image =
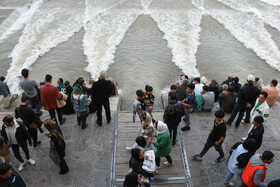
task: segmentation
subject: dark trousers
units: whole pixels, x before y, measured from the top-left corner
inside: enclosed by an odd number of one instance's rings
[[[223,158],[224,157],[224,153],[222,147],[222,143],[218,145],[214,144],[216,143],[214,142],[209,138],[208,138],[206,143],[203,149],[199,155],[200,155],[202,158],[213,145],[215,149],[220,155],[220,158]]]
[[[20,154],[19,149],[20,146],[16,144],[11,144],[12,150],[13,152],[15,157],[22,163],[24,162],[24,161]],[[26,156],[27,161],[29,159],[30,159],[29,151],[27,145],[27,143],[22,146],[21,147],[24,152]]]
[[[31,108],[40,110],[40,101],[38,95],[37,93],[37,95],[29,99],[29,101]]]
[[[155,158],[156,166],[160,166],[160,159],[161,161],[160,157],[157,157]],[[165,156],[165,157],[169,163],[172,163],[172,159],[171,159],[170,155],[169,155]]]
[[[111,120],[110,106],[109,99],[102,101],[96,100],[97,116],[97,122],[101,124],[102,124],[102,107],[103,105],[105,110],[107,122],[109,123]]]
[[[180,122],[178,123],[171,124],[173,123],[169,124],[166,125],[168,125],[168,129],[170,134],[170,137],[172,141],[172,145],[176,145],[177,130],[178,126]]]
[[[61,161],[59,164],[60,168],[60,172],[63,173],[67,172],[69,169],[67,164],[64,158],[62,157],[60,157],[60,161]]]
[[[231,124],[235,118],[239,111],[239,114],[237,119],[235,125],[237,127],[239,126],[243,116],[246,110],[246,106],[241,105],[237,103],[236,103],[233,110],[231,115],[229,119],[228,118],[228,123]]]
[[[77,120],[79,126],[80,124],[82,129],[83,128],[87,125],[86,124],[87,117],[83,117],[83,118],[77,115]]]
[[[253,107],[249,108],[246,108],[246,113],[245,117],[246,115],[244,122],[246,123],[250,123],[250,115],[252,108]]]
[[[33,147],[36,147],[37,145],[38,136],[38,132],[37,129],[28,128],[28,131],[33,141]]]
[[[49,110],[49,115],[50,113],[51,118],[55,119],[55,120],[57,123],[58,125],[58,122],[55,114],[55,110],[56,110],[60,124],[62,123],[62,112],[61,108],[57,108],[53,110]]]

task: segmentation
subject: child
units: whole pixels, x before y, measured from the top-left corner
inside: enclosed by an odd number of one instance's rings
[[[182,131],[190,130],[190,123],[189,114],[195,109],[197,104],[196,100],[195,91],[194,93],[195,85],[193,83],[189,83],[187,86],[187,92],[186,97],[183,101],[179,101],[185,106],[185,117],[182,119],[186,122],[186,126],[181,128]]]
[[[144,159],[145,157],[143,164],[142,169],[149,173],[154,173],[155,171],[155,166],[156,168],[155,161],[155,155],[153,150],[149,150],[144,153]],[[150,177],[148,177],[150,178],[146,177],[143,177],[143,182],[148,183],[149,183],[154,179]]]
[[[226,134],[226,125],[223,119],[225,113],[221,110],[215,112],[214,121],[214,125],[211,130],[206,143],[203,149],[200,154],[196,155],[193,155],[192,158],[193,159],[201,161],[204,155],[212,146],[214,146],[216,151],[219,152],[219,156],[215,161],[216,163],[220,163],[223,159],[224,161],[224,153],[222,148],[222,144],[225,138]]]
[[[2,157],[6,163],[10,163],[11,162],[10,157],[10,153],[8,144],[5,145],[4,143],[4,139],[1,135],[0,138],[0,157]]]
[[[177,91],[177,86],[174,84],[173,83],[170,87],[170,90],[168,94],[168,104],[170,101],[170,94],[174,92],[175,94],[176,92],[176,101],[178,101],[178,95],[176,91]]]
[[[153,150],[149,150],[145,152],[144,155],[145,157],[142,168],[143,169],[149,173],[153,173],[155,170],[155,157],[154,152]]]
[[[163,122],[161,121],[157,121],[156,123],[155,121],[154,127],[158,132],[157,138],[157,142],[153,143],[154,142],[150,140],[146,142],[151,143],[157,148],[155,155],[156,166],[158,170],[160,167],[160,157],[164,157],[168,160],[165,162],[164,161],[164,165],[172,165],[172,160],[170,156],[171,150],[171,142],[169,133],[167,125]],[[155,134],[152,136],[156,136]]]
[[[148,85],[146,85],[145,88],[146,92],[144,94],[145,112],[146,110],[151,116],[152,117],[153,106],[155,97],[154,96],[152,93],[153,93],[153,87]]]
[[[148,112],[143,112],[142,115],[142,127],[140,133],[140,135],[144,137],[146,141],[151,140],[153,140],[153,135],[154,131],[153,126],[152,119]],[[148,149],[154,150],[154,146],[152,144],[148,143],[147,146]]]
[[[136,91],[136,95],[137,95],[136,99],[134,101],[133,117],[133,124],[135,121],[136,113],[137,113],[141,121],[141,119],[142,111],[145,110],[144,97],[144,93],[143,91],[139,89],[139,90]]]

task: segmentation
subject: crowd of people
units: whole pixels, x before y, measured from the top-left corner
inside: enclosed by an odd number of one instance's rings
[[[243,137],[241,141],[245,141],[235,143],[231,148],[228,164],[229,170],[224,180],[223,186],[233,186],[231,179],[235,174],[239,176],[241,186],[246,186],[250,187],[257,186],[264,186],[272,187],[280,185],[280,179],[264,183],[267,171],[266,164],[272,164],[275,155],[269,150],[265,151],[261,154],[255,153],[262,146],[264,130],[263,124],[269,117],[269,107],[274,105],[279,96],[278,82],[274,79],[271,81],[270,86],[264,87],[263,86],[260,78],[256,78],[252,75],[248,76],[246,82],[243,86],[239,83],[239,78],[229,75],[227,79],[220,84],[213,80],[207,85],[207,80],[203,77],[190,78],[185,75],[181,75],[179,80],[174,84],[170,86],[170,91],[168,94],[168,103],[164,110],[163,121],[156,121],[153,117],[151,107],[154,101],[154,97],[152,94],[152,87],[147,85],[144,92],[140,89],[136,91],[136,98],[134,102],[133,121],[134,123],[137,113],[141,122],[140,132],[132,147],[127,147],[131,152],[131,158],[129,164],[130,170],[124,181],[124,186],[133,187],[143,184],[150,187],[153,175],[158,173],[160,168],[160,158],[164,156],[167,160],[163,165],[172,165],[172,159],[170,155],[172,147],[176,147],[177,141],[177,130],[182,118],[183,123],[182,131],[190,130],[191,125],[190,121],[190,113],[202,111],[212,111],[215,102],[219,102],[218,109],[214,115],[214,123],[204,146],[201,152],[192,156],[192,160],[202,161],[204,156],[212,146],[220,154],[214,162],[219,163],[225,160],[225,154],[222,146],[226,136],[227,127],[230,127],[238,113],[238,117],[235,123],[235,128],[239,127],[240,123],[247,125],[251,124],[247,137]],[[146,161],[149,157],[145,158],[146,152],[155,151],[155,158],[154,160],[156,167],[152,170],[147,171]],[[231,114],[228,120],[224,119],[225,113]]]
[[[83,77],[78,78],[75,82],[72,87],[69,81],[64,82],[62,78],[57,79],[57,86],[52,86],[52,75],[46,74],[44,82],[41,82],[39,87],[35,80],[29,78],[29,69],[23,69],[21,73],[23,78],[20,82],[20,86],[24,92],[21,97],[21,102],[20,106],[16,107],[14,115],[7,115],[2,119],[3,123],[0,133],[0,187],[24,187],[26,186],[18,173],[11,167],[11,156],[9,148],[11,148],[14,156],[19,162],[19,166],[18,171],[22,171],[26,163],[34,165],[35,161],[30,156],[28,145],[37,148],[41,143],[38,139],[38,132],[43,133],[50,141],[50,145],[49,156],[54,163],[59,165],[60,169],[59,174],[64,174],[68,172],[69,168],[64,158],[66,146],[64,139],[63,133],[60,127],[66,122],[66,118],[62,116],[76,113],[77,119],[77,124],[83,129],[87,128],[87,118],[90,113],[97,113],[97,118],[96,122],[98,126],[102,127],[102,105],[105,110],[107,123],[111,123],[111,118],[109,96],[118,95],[117,85],[111,78],[106,80],[106,72],[101,72],[98,80],[91,79],[87,85]],[[1,95],[3,88],[5,96],[10,93],[8,87],[4,81],[6,79],[1,76]],[[42,105],[49,114],[50,118],[43,121],[40,118],[42,114]],[[20,148],[25,153],[26,160],[20,155]],[[42,127],[43,125],[47,131],[45,133]]]
[[[239,78],[231,75],[220,85],[214,79],[207,86],[205,77],[190,78],[185,75],[181,75],[179,80],[170,86],[170,91],[168,95],[168,104],[164,109],[164,115],[162,120],[154,120],[153,115],[153,106],[155,98],[153,94],[153,86],[145,85],[145,92],[140,89],[136,91],[136,98],[134,102],[133,123],[139,116],[140,124],[140,132],[133,145],[127,148],[131,153],[129,164],[130,170],[124,181],[124,186],[135,186],[142,184],[147,187],[153,179],[154,174],[160,173],[161,163],[161,157],[165,157],[164,165],[169,166],[173,165],[173,161],[170,155],[173,147],[177,146],[177,132],[180,121],[184,124],[181,130],[186,131],[191,129],[191,112],[212,111],[215,102],[219,103],[219,108],[214,115],[213,126],[201,152],[192,156],[193,160],[201,161],[209,149],[213,146],[219,154],[215,162],[219,163],[226,159],[222,146],[226,136],[226,129],[231,126],[238,113],[235,128],[239,127],[240,123],[251,126],[246,137],[241,138],[244,142],[238,142],[231,147],[230,156],[228,162],[229,171],[224,180],[223,186],[234,186],[230,181],[235,174],[240,176],[241,186],[279,186],[279,179],[268,183],[264,183],[267,171],[266,164],[272,163],[275,154],[268,150],[259,155],[255,153],[262,145],[264,130],[263,124],[269,117],[269,107],[274,105],[279,95],[278,81],[273,79],[268,87],[263,87],[260,78],[249,75],[243,87],[239,82]],[[84,78],[79,77],[71,87],[69,80],[64,82],[62,78],[58,78],[56,87],[52,85],[52,76],[47,74],[43,83],[39,87],[35,80],[29,78],[29,73],[28,69],[22,69],[23,78],[19,83],[24,92],[21,97],[21,105],[15,109],[15,116],[8,115],[4,117],[0,140],[0,182],[1,186],[25,185],[18,173],[8,164],[11,163],[10,146],[14,156],[20,163],[18,171],[23,170],[26,162],[34,166],[35,162],[30,156],[28,146],[38,147],[41,143],[38,139],[38,132],[43,133],[50,141],[50,150],[49,155],[53,162],[60,166],[60,175],[68,172],[69,168],[64,158],[66,145],[61,127],[66,121],[63,115],[76,113],[77,123],[83,129],[87,128],[87,118],[90,113],[97,113],[97,125],[101,127],[103,122],[102,117],[102,106],[105,108],[106,121],[109,125],[111,118],[109,96],[118,94],[116,85],[112,79],[106,79],[106,72],[100,72],[99,81],[89,80],[89,84],[85,84]],[[42,105],[49,112],[50,118],[42,122],[40,118]],[[1,93],[9,94],[8,86],[4,82],[5,78],[1,76]],[[27,160],[24,160],[20,154],[20,147],[23,151]],[[228,120],[224,119],[225,113],[231,114]],[[44,134],[42,124],[48,130]]]

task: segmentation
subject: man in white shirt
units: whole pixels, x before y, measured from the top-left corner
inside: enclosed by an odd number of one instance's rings
[[[35,164],[35,161],[30,158],[29,151],[27,144],[27,139],[28,141],[30,146],[32,146],[32,143],[31,138],[23,123],[19,121],[14,120],[12,116],[8,115],[3,118],[4,125],[2,127],[2,136],[4,137],[4,141],[7,146],[8,143],[11,147],[13,151],[15,157],[20,161],[20,165],[18,170],[21,171],[26,163],[21,156],[19,151],[19,147],[21,147],[26,156],[27,162],[28,162],[33,165]]]

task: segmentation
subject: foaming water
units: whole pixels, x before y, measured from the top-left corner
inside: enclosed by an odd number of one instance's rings
[[[41,0],[34,3],[30,6],[31,5],[27,5],[23,7],[17,8],[0,26],[0,43],[2,42],[12,34],[19,30],[23,28],[26,23],[30,20],[33,15],[40,7],[43,3],[43,0]]]
[[[38,57],[43,55],[47,52],[52,48],[63,42],[68,40],[73,34],[81,29],[83,25],[80,20],[83,20],[83,14],[76,9],[72,11],[68,11],[68,9],[60,8],[56,8],[51,11],[47,9],[45,11],[41,10],[35,13],[31,20],[29,21],[24,29],[23,33],[19,40],[19,42],[11,54],[12,62],[7,75],[7,82],[9,86],[12,93],[20,93],[19,86],[19,78],[21,69],[25,68],[29,68],[38,58]]]
[[[233,9],[228,8],[220,9],[205,7],[207,13],[215,19],[225,27],[234,37],[245,45],[248,49],[252,49],[259,57],[265,60],[269,65],[278,70],[280,70],[280,52],[278,48],[274,42],[271,38],[271,36],[265,28],[263,22],[254,16],[239,12]]]
[[[129,27],[136,19],[140,13],[140,9],[126,9],[124,10],[112,10],[96,16],[85,26],[86,33],[84,39],[84,51],[87,56],[88,65],[85,70],[89,72],[96,80],[101,70],[106,72],[112,62],[113,64],[114,55],[116,48],[116,46],[120,43]]]
[[[163,34],[159,29],[155,21],[148,15],[140,15],[127,32],[125,36],[117,48],[115,55],[115,63],[111,65],[108,71],[109,76],[113,77],[123,91],[122,94],[122,110],[130,110],[133,106],[133,102],[136,97],[135,93],[138,88],[144,90],[146,84],[153,86],[154,90],[153,94],[155,95],[155,108],[157,109],[162,107],[161,102],[160,93],[163,88],[172,84],[175,83],[182,71],[172,62],[172,55],[171,51],[167,46],[167,41],[163,39]]]
[[[172,50],[173,57],[172,61],[179,67],[181,68],[184,73],[190,76],[199,76],[199,72],[196,68],[196,58],[195,54],[199,45],[198,39],[199,41],[200,23],[202,16],[200,11],[196,9],[192,9],[188,11],[160,11],[152,10],[151,15],[158,25],[160,29],[164,34],[164,39],[168,40],[168,45]]]
[[[240,82],[244,83],[247,78],[248,74],[252,74],[257,77],[260,77],[267,86],[272,79],[278,79],[279,81],[280,75],[278,71],[271,67],[263,60],[257,57],[253,51],[245,47],[242,43],[238,41],[232,36],[230,32],[225,29],[218,21],[209,16],[205,15],[202,20],[201,25],[202,30],[201,33],[201,38],[200,40],[201,44],[198,50],[197,55],[198,63],[197,68],[201,71],[199,72],[209,80],[214,79],[221,83],[230,73],[234,76],[238,76],[240,78]]]
[[[278,0],[259,0],[268,4],[270,4],[276,6],[280,6],[280,1]]]
[[[239,10],[239,11],[254,15],[261,20],[270,25],[273,27],[274,27],[280,31],[280,7],[277,7],[264,3],[253,0],[218,0],[218,1],[227,5],[234,9]]]

